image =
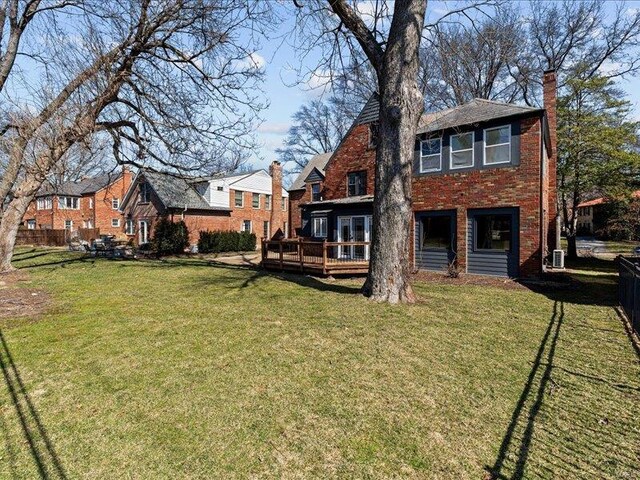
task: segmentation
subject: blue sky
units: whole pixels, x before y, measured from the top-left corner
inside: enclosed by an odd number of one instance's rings
[[[300,67],[301,63],[295,52],[287,42],[281,38],[276,38],[264,44],[262,48],[258,50],[256,60],[264,66],[266,77],[264,85],[264,93],[270,100],[270,107],[263,113],[264,123],[258,128],[257,137],[261,146],[256,157],[247,160],[251,165],[257,168],[268,166],[270,162],[278,158],[275,149],[281,146],[291,122],[291,116],[306,102],[322,95],[323,88],[312,89],[311,86],[317,86],[320,82],[313,82],[313,85],[305,84],[296,84],[297,78],[293,68]],[[620,85],[628,94],[635,107],[634,115],[640,122],[640,78],[636,77],[621,81]],[[447,2],[437,1],[429,1],[428,8],[430,15],[441,15],[448,7]],[[630,8],[640,8],[640,0],[627,2]],[[309,59],[301,65],[313,68],[314,59]],[[287,31],[289,26],[283,25],[281,31]]]

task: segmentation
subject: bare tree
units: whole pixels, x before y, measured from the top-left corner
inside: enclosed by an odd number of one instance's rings
[[[238,162],[242,151],[252,146],[251,136],[259,111],[263,106],[254,95],[261,73],[250,60],[253,38],[243,28],[255,30],[268,10],[261,3],[238,0],[186,0],[170,2],[118,0],[105,3],[82,17],[83,39],[73,47],[67,44],[57,58],[63,60],[58,67],[47,72],[47,81],[58,88],[58,93],[45,101],[36,116],[23,111],[11,118],[4,128],[3,145],[10,162],[18,162],[20,170],[10,183],[14,186],[11,200],[0,222],[0,272],[9,270],[16,233],[24,212],[45,179],[76,145],[89,144],[96,138],[110,138],[114,157],[120,163],[167,168],[180,172],[193,171],[216,171]]]
[[[282,163],[293,165],[298,170],[306,165],[311,157],[318,154],[330,152],[336,149],[339,143],[345,135],[351,123],[355,119],[355,115],[338,97],[332,96],[326,101],[315,99],[304,105],[292,116],[293,124],[290,128],[283,147],[276,150]]]

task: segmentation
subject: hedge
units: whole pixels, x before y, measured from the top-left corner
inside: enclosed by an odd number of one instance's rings
[[[254,233],[229,231],[199,231],[198,253],[214,253],[229,252],[252,251],[256,250],[256,236]]]
[[[154,233],[152,241],[152,249],[159,255],[166,255],[183,253],[188,245],[189,234],[188,229],[184,221],[173,222],[166,218],[162,218],[154,225]]]

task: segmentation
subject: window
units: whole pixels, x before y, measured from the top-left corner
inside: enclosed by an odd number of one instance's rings
[[[76,197],[59,197],[58,202],[58,209],[67,209],[78,210],[80,207],[80,199]]]
[[[67,230],[72,230],[73,226],[73,221],[71,220],[65,220],[64,228]]]
[[[270,236],[270,222],[268,221],[264,221],[263,224],[263,237],[265,238],[269,238]]]
[[[249,220],[244,220],[242,226],[242,232],[248,232],[250,233],[252,231],[251,226],[251,221]]]
[[[281,202],[283,212],[287,210],[287,199],[286,197],[282,197]]]
[[[112,198],[112,207],[114,210],[118,210],[120,205],[120,201],[119,198]]]
[[[235,207],[243,207],[243,192],[241,191],[235,191],[234,196],[235,194]]]
[[[138,222],[138,242],[140,245],[145,244],[149,242],[149,227],[150,229],[149,221],[145,220],[143,220]]]
[[[127,235],[134,235],[135,233],[135,223],[133,219],[127,219],[126,222],[126,227],[125,231]]]
[[[149,203],[150,199],[150,189],[149,184],[145,182],[140,184],[140,193],[139,202],[142,203]]]
[[[312,201],[320,201],[321,199],[321,194],[320,185],[319,183],[315,183],[311,185],[311,197]]]
[[[217,186],[217,191],[222,191],[224,190],[223,186]]]
[[[284,238],[288,238],[288,222],[285,221],[284,224],[283,235],[284,233]]]
[[[312,236],[318,238],[327,238],[327,217],[314,217],[312,220]]]
[[[512,215],[501,214],[493,215],[488,215],[477,215],[475,218],[476,225],[475,246],[475,250],[488,250],[511,251],[512,229]]]
[[[27,220],[27,227],[29,230],[33,230],[36,229],[36,220],[34,219],[31,219]]]
[[[87,220],[83,221],[83,227],[86,228],[93,228],[93,221],[89,219],[90,220]]]
[[[52,197],[42,197],[37,199],[37,209],[39,210],[52,209]]]
[[[511,129],[510,125],[494,128],[484,130],[484,141],[485,145],[484,150],[484,164],[486,165],[506,163],[510,163],[511,159]]]
[[[451,248],[452,233],[451,230],[451,217],[448,215],[438,215],[436,216],[430,216],[422,218],[422,239],[421,249],[433,248],[446,249]]]
[[[471,167],[474,165],[474,152],[473,148],[474,140],[474,136],[473,132],[464,133],[450,136],[450,168],[453,169]]]
[[[93,202],[93,198],[89,198],[89,208],[92,209],[93,209],[94,204]]]
[[[421,140],[420,173],[437,171],[441,171],[441,151],[442,143],[441,138],[430,138],[432,139]]]
[[[360,171],[358,172],[353,172],[348,174],[348,196],[357,196],[366,195],[366,171]]]
[[[252,207],[255,209],[259,209],[260,207],[260,194],[258,193],[253,193],[252,196]]]
[[[378,146],[379,140],[379,124],[374,122],[369,125],[369,148],[375,148]]]
[[[120,220],[119,218],[115,218],[111,220],[111,226],[114,227],[120,227]]]
[[[268,194],[266,195],[265,196],[265,209],[267,210],[271,210],[271,196],[272,195]]]

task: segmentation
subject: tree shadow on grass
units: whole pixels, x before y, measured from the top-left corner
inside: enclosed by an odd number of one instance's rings
[[[551,379],[551,374],[556,347],[564,317],[564,303],[555,301],[552,315],[538,350],[524,388],[520,396],[501,444],[498,455],[493,465],[485,467],[491,479],[509,479],[514,480],[523,478],[524,471],[528,457],[537,415],[543,403],[545,391]],[[516,457],[512,475],[508,475],[504,473],[506,460],[514,456]],[[520,429],[522,431],[519,440],[516,434]],[[527,407],[532,399],[533,403]]]
[[[47,431],[26,389],[3,334],[0,330],[0,365],[8,394],[10,398],[27,445],[40,477],[44,479],[57,478],[66,479],[67,475],[63,466],[48,435]],[[10,453],[9,458],[13,459],[13,450],[9,442],[9,433],[5,432],[7,444],[7,449]],[[7,427],[3,418],[3,426],[7,431]]]

